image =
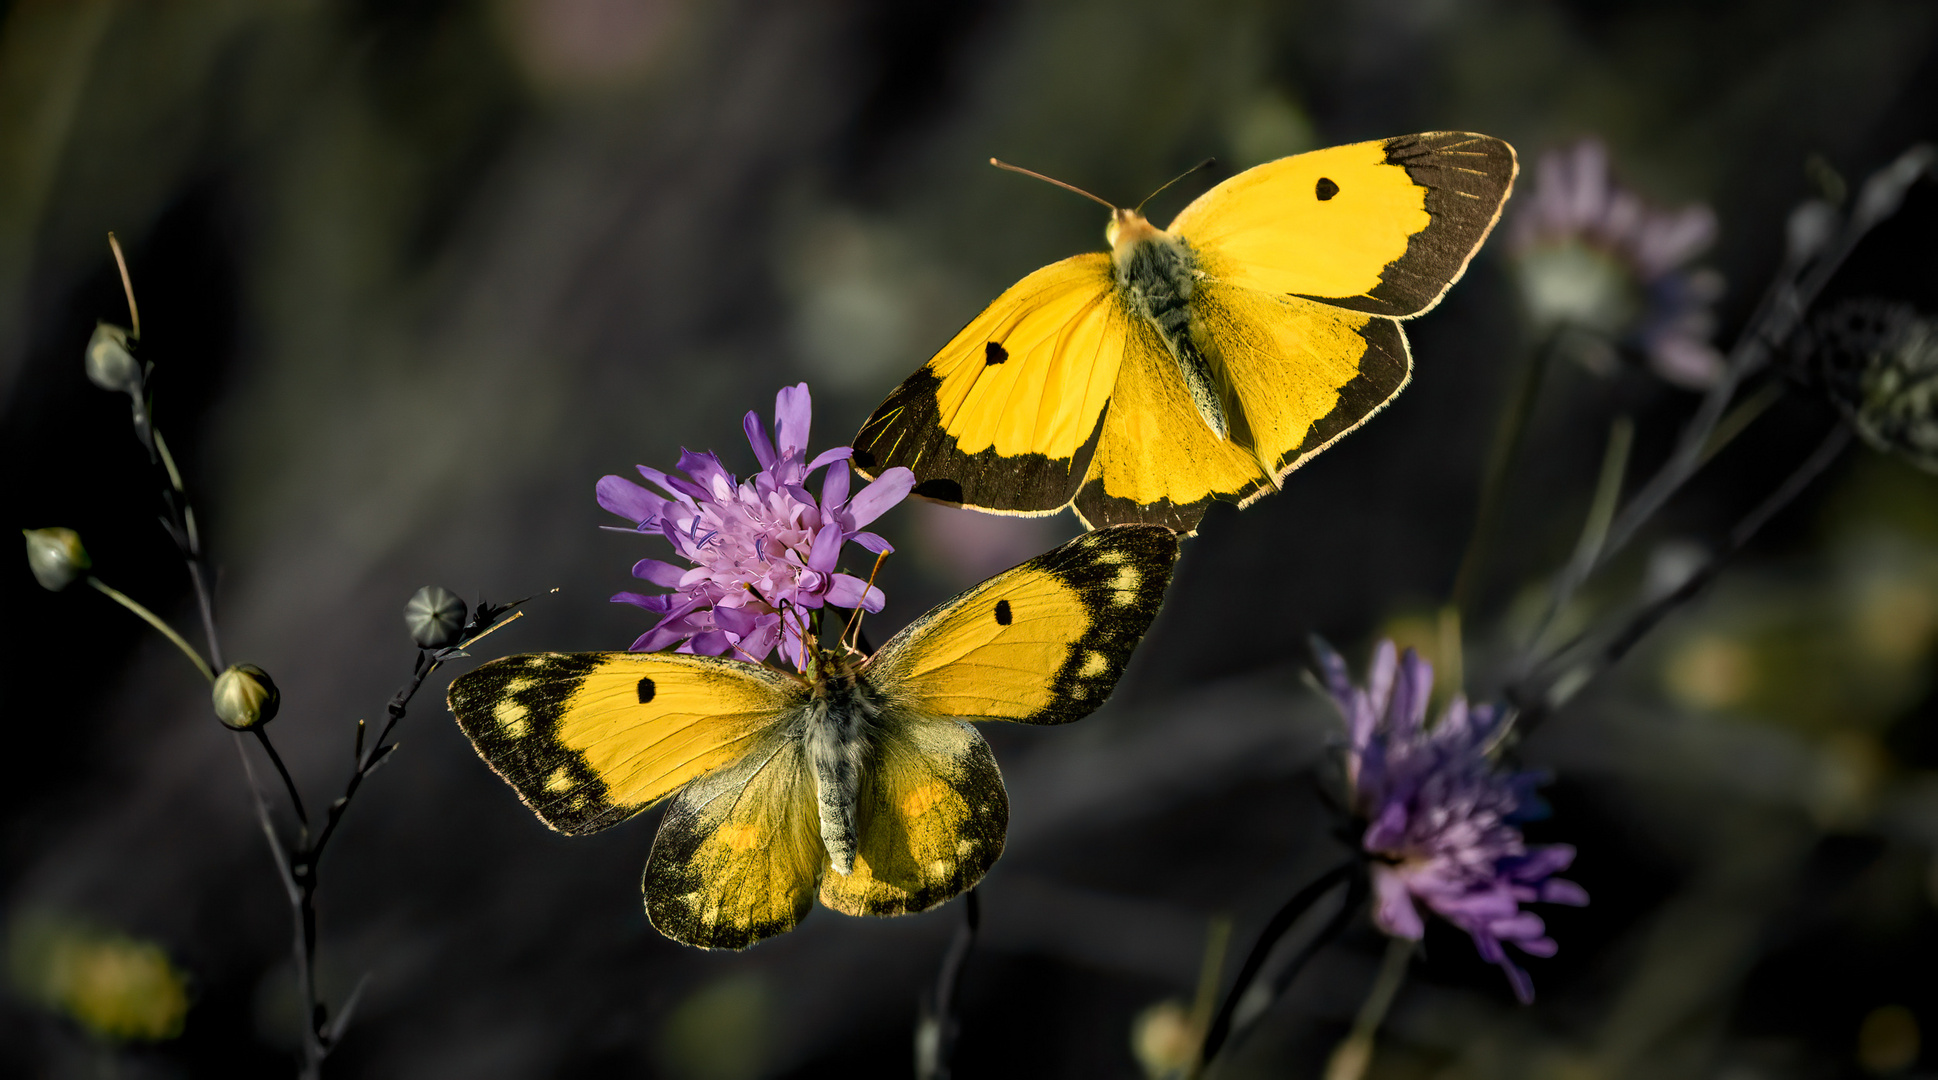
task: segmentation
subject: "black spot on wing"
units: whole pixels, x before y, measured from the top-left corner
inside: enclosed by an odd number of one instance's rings
[[[985,344],[985,365],[990,366],[1002,364],[1010,357],[1002,345],[994,341],[990,341]]]
[[[1306,297],[1335,306],[1392,317],[1408,317],[1433,306],[1463,271],[1498,219],[1518,169],[1514,151],[1508,143],[1490,136],[1461,132],[1434,132],[1398,137],[1385,141],[1386,164],[1403,166],[1414,183],[1426,188],[1425,208],[1431,219],[1429,226],[1408,239],[1406,251],[1382,270],[1380,283],[1367,295],[1356,297]]]
[[[646,704],[652,701],[656,692],[655,684],[650,677],[642,677],[637,683],[637,699],[640,704]]]
[[[1012,613],[1010,603],[1006,598],[996,604],[994,612],[995,621],[1002,626],[1009,626],[1012,622]]]
[[[642,807],[614,805],[605,785],[580,753],[561,743],[558,729],[573,693],[610,654],[551,654],[521,654],[489,662],[453,680],[446,701],[480,757],[517,792],[518,796],[552,829],[570,834],[592,833],[634,816]]]
[[[914,494],[946,503],[960,505],[964,500],[964,492],[961,484],[953,479],[945,477],[935,477],[919,482],[913,489]]]
[[[1320,177],[1315,186],[1315,196],[1320,201],[1329,201],[1339,193],[1339,186],[1329,178]]]

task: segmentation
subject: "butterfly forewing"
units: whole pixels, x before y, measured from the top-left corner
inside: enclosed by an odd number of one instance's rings
[[[864,677],[896,706],[928,715],[1052,724],[1070,722],[1089,714],[1109,696],[1135,647],[1157,614],[1178,553],[1177,533],[1162,526],[1132,525],[1094,531],[987,581],[935,609],[890,640],[861,671]]]
[[[870,477],[891,466],[906,466],[918,474],[917,493],[935,500],[1000,513],[1051,513],[1068,504],[1082,478],[1099,417],[1112,390],[1126,322],[1113,292],[1108,256],[1090,253],[1037,270],[1001,296],[877,408],[854,439],[855,467]]]
[[[802,683],[756,665],[706,656],[624,653],[524,654],[489,662],[453,681],[448,704],[480,755],[552,829],[574,834],[593,832],[626,819],[700,775],[742,759],[764,732],[788,718],[806,693]]]

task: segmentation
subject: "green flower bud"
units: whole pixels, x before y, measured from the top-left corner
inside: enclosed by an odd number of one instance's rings
[[[406,604],[404,618],[412,639],[419,648],[429,650],[439,649],[458,643],[467,621],[467,607],[455,593],[437,586],[426,586],[416,591]]]
[[[24,530],[28,563],[39,584],[51,591],[59,591],[84,575],[91,566],[91,561],[76,531],[64,528]]]
[[[212,703],[217,717],[228,727],[240,731],[266,724],[276,716],[280,703],[280,692],[268,674],[261,667],[251,664],[236,664],[230,666],[217,677],[212,689]]]
[[[1806,343],[1813,372],[1827,396],[1848,419],[1859,435],[1875,449],[1898,455],[1925,471],[1938,473],[1938,322],[1923,317],[1907,304],[1861,299],[1841,302],[1815,321]]]
[[[87,347],[86,356],[86,372],[89,380],[105,390],[138,393],[142,385],[142,373],[139,364],[129,351],[126,333],[122,328],[108,323],[98,323]]]

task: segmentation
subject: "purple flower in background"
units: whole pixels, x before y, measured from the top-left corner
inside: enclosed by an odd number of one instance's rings
[[[617,593],[612,599],[661,615],[660,623],[633,643],[633,651],[657,651],[679,643],[679,651],[709,655],[733,654],[762,663],[779,646],[785,661],[800,669],[808,652],[809,612],[826,606],[881,611],[884,595],[859,578],[835,570],[848,541],[879,555],[893,550],[884,539],[861,529],[906,497],[915,481],[907,468],[892,468],[851,497],[850,447],[840,447],[806,458],[812,403],[805,383],[778,392],[771,440],[756,411],[747,413],[742,426],[762,468],[745,481],[737,481],[713,453],[683,452],[678,467],[684,476],[669,475],[643,465],[637,471],[665,495],[611,474],[596,484],[599,505],[634,522],[636,531],[662,534],[692,568],[644,558],[633,567],[634,576],[674,591],[663,594]],[[818,500],[807,486],[813,474],[825,468]]]
[[[1686,388],[1703,388],[1716,381],[1723,359],[1710,342],[1715,327],[1711,306],[1722,292],[1722,280],[1714,270],[1685,265],[1713,243],[1717,228],[1715,214],[1705,205],[1691,205],[1675,212],[1654,208],[1610,179],[1607,151],[1597,140],[1585,139],[1569,149],[1545,153],[1536,167],[1532,192],[1522,202],[1510,236],[1523,293],[1534,320],[1543,327],[1572,326],[1640,350],[1659,377]]]
[[[1552,877],[1573,862],[1572,845],[1527,846],[1517,824],[1540,810],[1535,772],[1504,773],[1487,754],[1507,714],[1497,706],[1471,706],[1457,696],[1434,726],[1425,725],[1433,670],[1410,649],[1399,657],[1391,640],[1379,643],[1363,689],[1352,684],[1342,657],[1315,639],[1314,646],[1325,686],[1345,716],[1349,735],[1347,774],[1353,808],[1369,821],[1361,844],[1374,859],[1375,922],[1388,934],[1417,941],[1424,933],[1420,904],[1470,934],[1483,958],[1502,967],[1522,1003],[1533,1000],[1532,981],[1503,950],[1509,942],[1525,953],[1547,958],[1558,948],[1539,917],[1519,907],[1533,901],[1585,906],[1588,896],[1576,883]]]

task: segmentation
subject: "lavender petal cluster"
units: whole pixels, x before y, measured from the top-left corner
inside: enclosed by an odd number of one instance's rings
[[[1537,163],[1532,187],[1512,225],[1511,245],[1516,255],[1524,294],[1537,323],[1566,323],[1598,332],[1637,349],[1664,380],[1689,388],[1705,388],[1721,373],[1722,357],[1710,342],[1716,322],[1711,308],[1722,292],[1722,279],[1714,270],[1687,265],[1713,243],[1718,229],[1715,213],[1703,204],[1670,211],[1653,207],[1611,179],[1607,149],[1597,140],[1585,139],[1568,149],[1548,152]]]
[[[658,594],[622,592],[611,597],[661,616],[660,621],[632,644],[633,651],[656,651],[677,645],[678,651],[764,661],[778,648],[784,661],[801,669],[810,650],[810,612],[828,606],[877,612],[885,603],[881,590],[837,569],[843,548],[850,542],[878,555],[893,550],[886,540],[862,529],[909,495],[915,480],[908,468],[890,468],[861,490],[851,492],[850,447],[838,447],[807,459],[812,408],[808,386],[804,383],[778,391],[771,438],[757,411],[746,414],[743,426],[761,469],[744,481],[738,480],[714,454],[683,451],[676,476],[642,465],[637,470],[658,492],[613,474],[601,478],[596,489],[600,506],[634,523],[633,530],[663,536],[691,568],[648,558],[634,565],[633,576],[672,591]],[[818,499],[808,487],[815,473],[825,469]]]
[[[1363,688],[1351,683],[1344,660],[1322,642],[1314,642],[1322,682],[1344,715],[1348,731],[1346,770],[1353,809],[1368,822],[1361,843],[1373,860],[1374,922],[1389,935],[1416,940],[1424,934],[1422,906],[1469,934],[1483,958],[1502,967],[1521,1002],[1533,1000],[1532,980],[1503,949],[1508,943],[1533,956],[1551,957],[1558,949],[1540,917],[1520,907],[1532,901],[1584,906],[1589,898],[1579,884],[1552,876],[1571,865],[1576,851],[1568,844],[1528,846],[1518,825],[1542,807],[1534,792],[1539,774],[1503,771],[1489,754],[1507,714],[1495,705],[1471,705],[1457,695],[1434,725],[1426,724],[1433,668],[1410,649],[1400,656],[1390,640],[1378,645]]]

